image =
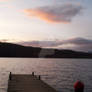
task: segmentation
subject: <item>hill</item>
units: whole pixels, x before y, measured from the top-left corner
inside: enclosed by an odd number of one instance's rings
[[[6,43],[1,42],[0,45],[0,57],[23,57],[38,58],[44,58],[42,57],[47,58],[92,58],[92,53],[80,52],[79,51],[65,50],[51,49],[50,48],[48,49],[45,48],[31,47],[19,45],[18,44]]]

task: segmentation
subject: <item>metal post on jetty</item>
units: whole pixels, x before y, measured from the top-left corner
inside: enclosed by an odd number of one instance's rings
[[[41,76],[39,74],[39,80],[41,80]]]
[[[10,72],[9,76],[9,80],[12,80],[12,73]]]
[[[34,72],[32,72],[32,76],[34,76]]]

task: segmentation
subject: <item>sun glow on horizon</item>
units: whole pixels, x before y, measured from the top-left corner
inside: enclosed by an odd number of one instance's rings
[[[45,1],[41,0],[36,1],[34,0],[33,1],[29,0],[0,0],[0,41],[9,42],[17,42],[35,42],[35,41],[39,42],[44,43],[44,41],[50,41],[55,45],[52,41],[53,39],[56,43],[55,39],[62,41],[62,39],[67,39],[69,42],[70,40],[68,39],[74,37],[75,38],[79,38],[77,37],[84,38],[80,41],[84,42],[82,41],[86,42],[84,43],[89,42],[85,39],[92,39],[92,30],[91,32],[92,26],[91,28],[92,20],[92,13],[91,9],[92,7],[91,5],[92,1],[87,0],[83,1],[76,1],[70,0],[71,2],[68,0],[60,1],[56,0],[53,2],[58,2],[54,4],[52,3],[48,0]],[[69,43],[67,45],[69,48],[69,44],[72,45]],[[62,46],[66,46],[64,43]],[[75,41],[79,39],[74,40]],[[67,4],[68,1],[69,3]],[[10,2],[11,1],[13,2]],[[91,42],[90,43],[91,45]]]

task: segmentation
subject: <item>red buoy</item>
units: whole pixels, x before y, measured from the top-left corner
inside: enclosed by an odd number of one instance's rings
[[[77,81],[74,85],[75,92],[84,92],[84,83],[80,82],[82,81]]]

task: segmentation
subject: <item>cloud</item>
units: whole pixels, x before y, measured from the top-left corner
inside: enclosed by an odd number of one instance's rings
[[[82,38],[78,37],[80,38],[74,38],[67,40],[64,41],[64,44],[69,44],[67,43],[78,45],[84,45],[88,44],[91,45],[92,44],[92,40],[90,40]]]
[[[63,41],[63,45],[62,43],[61,48],[68,49],[76,50],[83,51],[87,51],[92,52],[92,40],[81,38],[73,38],[71,39],[70,39]]]
[[[10,40],[6,39],[0,39],[0,42],[8,42]]]
[[[19,42],[19,40],[13,39],[0,39],[0,42],[8,42],[12,43]]]
[[[25,42],[20,42],[18,43],[26,46],[28,46],[41,47],[55,47],[59,45],[61,43],[59,43],[55,41],[27,41]]]
[[[0,0],[0,2],[4,2],[9,1],[11,0]]]
[[[29,41],[23,42],[19,42],[17,43],[23,45],[28,46],[41,47],[48,48],[52,48],[65,49],[69,49],[83,51],[92,51],[92,40],[81,38],[74,38],[66,40],[59,41],[61,40],[49,41]]]
[[[12,8],[12,6],[7,4],[9,3],[8,2],[12,0],[0,0],[0,8]]]
[[[41,19],[42,20],[54,23],[67,23],[71,22],[74,17],[80,13],[82,9],[83,9],[81,5],[73,4],[67,4],[63,5],[58,5],[46,6],[30,9],[25,9],[24,12],[25,13],[30,17],[36,17]]]

